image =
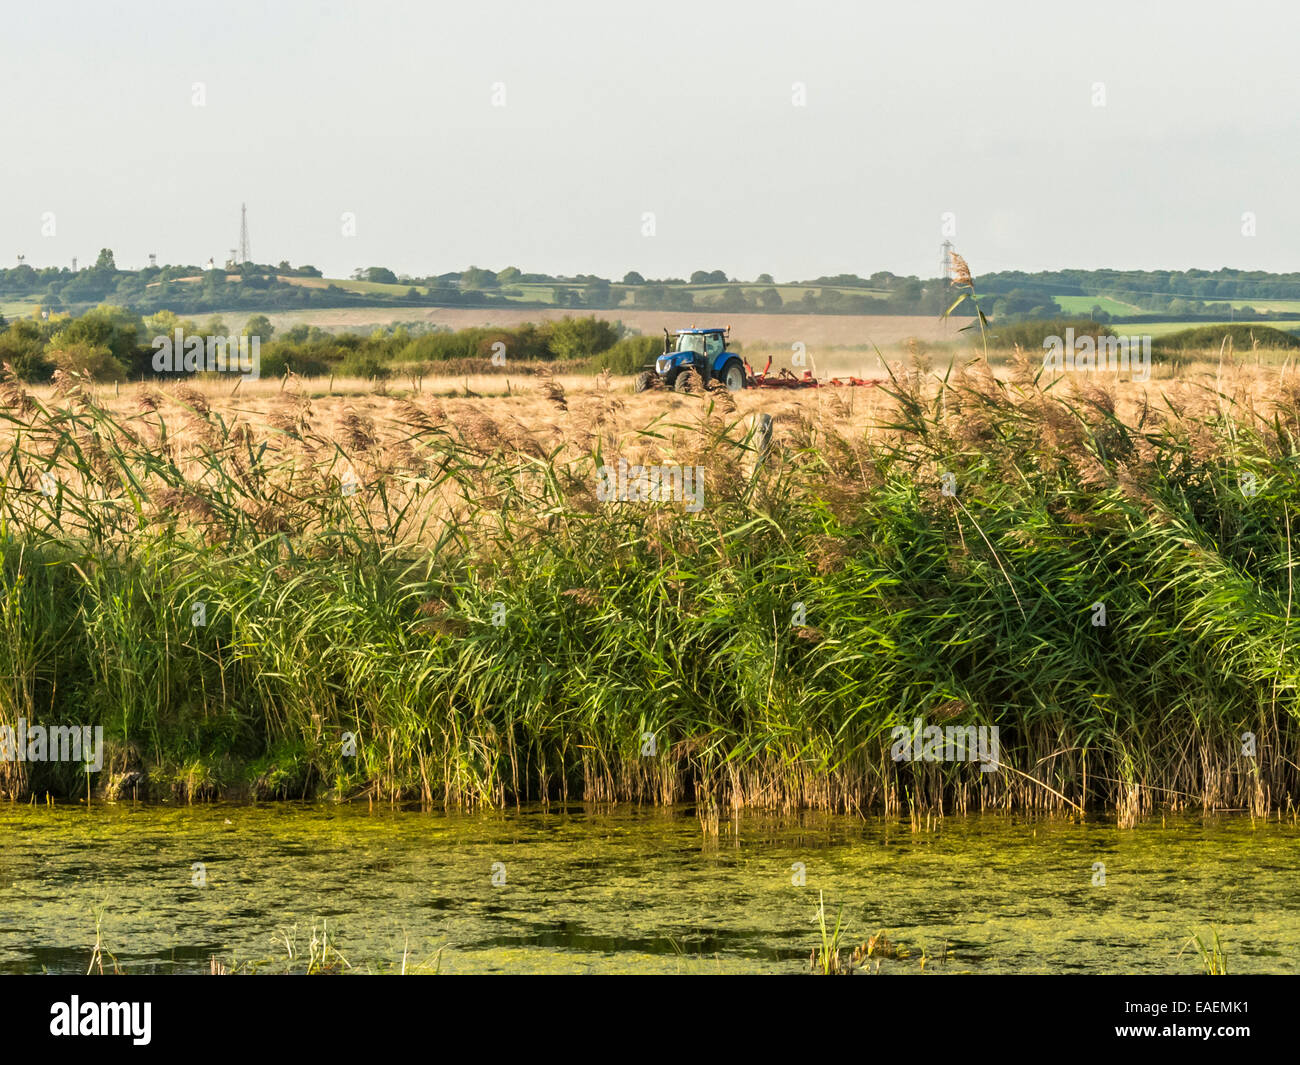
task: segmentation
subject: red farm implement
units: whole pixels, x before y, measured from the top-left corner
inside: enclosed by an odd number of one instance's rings
[[[873,387],[880,383],[876,380],[851,377],[843,379],[834,377],[824,381],[814,378],[810,371],[805,370],[802,376],[797,376],[789,369],[783,368],[775,375],[770,375],[772,359],[770,355],[764,369],[757,374],[745,360],[746,387],[796,389],[826,387]]]

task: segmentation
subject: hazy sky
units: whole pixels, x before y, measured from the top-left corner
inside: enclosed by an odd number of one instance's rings
[[[1289,2],[891,3],[768,2],[627,4],[546,0],[414,4],[374,2],[33,3],[5,0],[0,38],[0,98],[5,102],[0,180],[0,263],[65,264],[111,246],[121,266],[223,259],[238,242],[239,203],[247,202],[253,258],[314,264],[333,276],[374,264],[421,276],[475,265],[551,272],[683,276],[695,269],[721,269],[746,280],[766,270],[782,280],[845,272],[937,273],[944,212],[955,215],[954,245],[979,271],[1067,267],[1300,268],[1300,8]],[[1256,236],[1243,236],[1243,212],[1255,214]],[[355,215],[355,236],[344,235],[344,212]],[[643,235],[645,213],[653,212],[654,236]]]

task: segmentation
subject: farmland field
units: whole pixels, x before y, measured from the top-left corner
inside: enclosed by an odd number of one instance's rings
[[[359,331],[396,322],[422,322],[458,329],[480,326],[510,326],[580,315],[616,321],[644,335],[660,335],[664,328],[674,329],[708,325],[731,325],[732,339],[747,347],[754,345],[803,343],[808,346],[895,346],[912,338],[928,343],[954,342],[963,336],[959,331],[969,321],[928,316],[728,313],[704,311],[569,310],[538,308],[417,308],[385,306],[293,311],[267,314],[277,332],[303,322],[325,329]],[[242,328],[250,313],[237,310],[217,312],[232,328]]]
[[[1260,299],[1256,300],[1244,299],[1227,301],[1209,301],[1216,304],[1229,305],[1236,308],[1251,307],[1260,311],[1269,311],[1277,313],[1292,313],[1300,315],[1300,300],[1290,299]]]
[[[0,301],[0,313],[7,318],[22,317],[32,314],[39,307],[39,300],[34,298],[27,299],[13,299]]]
[[[1257,325],[1263,328],[1273,328],[1289,332],[1300,332],[1300,319],[1259,322],[1233,322],[1226,318],[1216,322],[1200,322],[1177,321],[1169,322],[1113,323],[1111,327],[1116,334],[1162,336],[1204,326],[1213,325],[1225,326],[1232,325],[1248,327]]]
[[[723,283],[675,284],[668,286],[675,291],[683,291],[706,301],[736,287],[750,295],[773,287],[786,302],[799,299],[809,292],[833,291],[850,295],[889,296],[885,290],[856,286],[777,284],[770,285],[753,282],[729,282]],[[278,280],[303,287],[322,288],[333,286],[352,292],[401,296],[413,287],[423,294],[427,294],[428,286],[416,284],[370,282],[350,279],[279,276]],[[499,289],[486,290],[488,294],[535,303],[553,303],[556,289],[583,289],[584,283],[559,281],[541,282],[518,281],[503,284]],[[611,289],[631,308],[629,295],[633,296],[641,286],[612,282]]]
[[[1095,306],[1100,306],[1102,310],[1111,315],[1121,317],[1127,315],[1142,313],[1141,309],[1134,305],[1122,302],[1107,296],[1057,296],[1053,297],[1066,315],[1088,316]]]

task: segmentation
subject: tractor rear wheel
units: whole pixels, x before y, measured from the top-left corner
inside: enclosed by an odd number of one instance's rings
[[[742,362],[738,359],[730,359],[724,366],[719,376],[721,381],[729,391],[736,391],[741,390],[745,387],[746,377]]]
[[[655,375],[652,371],[645,371],[636,375],[633,382],[634,392],[639,393],[651,389]]]

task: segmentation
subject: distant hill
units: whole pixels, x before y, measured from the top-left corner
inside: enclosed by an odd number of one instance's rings
[[[351,278],[325,278],[315,267],[245,263],[220,269],[171,264],[135,270],[118,270],[111,251],[105,248],[94,265],[77,270],[20,266],[0,271],[0,314],[23,316],[39,311],[79,313],[99,304],[119,305],[146,314],[165,309],[184,314],[224,311],[263,313],[366,306],[420,307],[543,308],[582,311],[681,311],[772,314],[941,315],[951,303],[954,291],[946,279],[903,276],[880,270],[868,277],[846,274],[778,283],[765,273],[753,281],[730,278],[722,271],[696,271],[687,278],[648,279],[633,271],[617,281],[592,275],[560,276],[524,272],[512,266],[496,271],[476,267],[423,277],[401,276],[384,267],[359,268]],[[1031,273],[1007,271],[975,276],[975,287],[985,314],[1004,321],[1082,316],[1098,322],[1144,322],[1279,321],[1300,315],[1300,275],[1226,269],[1173,271],[1060,270]],[[957,313],[974,313],[968,300]]]

